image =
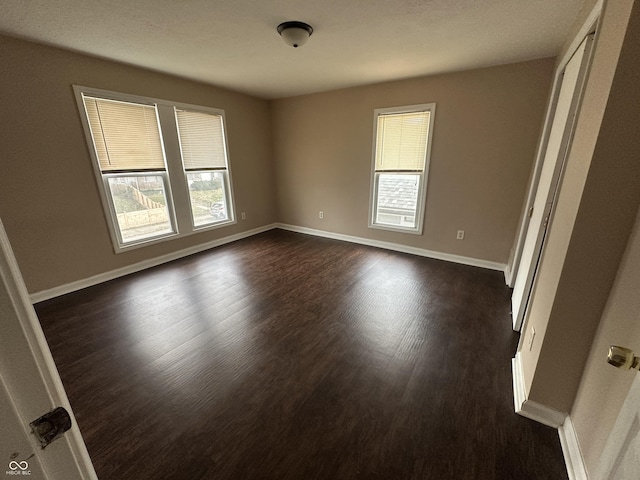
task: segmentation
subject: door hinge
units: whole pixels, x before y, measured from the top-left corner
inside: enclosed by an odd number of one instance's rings
[[[532,208],[531,206],[528,212],[528,217],[531,218],[534,210],[534,209],[533,205]]]
[[[33,433],[39,441],[43,449],[48,445],[57,439],[70,429],[72,425],[71,418],[68,412],[62,407],[58,407],[47,413],[30,423]]]

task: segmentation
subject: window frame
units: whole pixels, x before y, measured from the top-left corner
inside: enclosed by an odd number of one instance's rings
[[[184,177],[184,182],[188,198],[191,223],[191,227],[194,232],[198,232],[220,226],[236,223],[231,176],[226,125],[226,118],[224,114],[224,110],[207,107],[197,107],[197,106],[174,103],[174,116],[176,128],[178,147],[179,147],[181,164]],[[180,140],[178,118],[178,109],[182,110],[221,116],[222,126],[222,134],[226,168],[205,168],[197,170],[187,170],[185,163],[182,158],[182,145]],[[201,225],[196,225],[196,220],[193,214],[193,204],[189,189],[189,185],[188,174],[212,173],[221,173],[223,178],[222,188],[228,217],[226,220],[216,221]]]
[[[427,191],[431,152],[436,105],[435,103],[426,103],[406,106],[379,108],[374,110],[372,150],[372,161],[370,185],[369,217],[368,224],[369,228],[420,235],[423,233]],[[422,171],[400,171],[394,172],[376,171],[376,162],[378,118],[383,115],[412,113],[429,111],[429,125],[427,135],[427,143],[424,167]],[[378,207],[378,192],[379,178],[381,174],[418,175],[419,181],[416,203],[415,227],[397,226],[376,222]]]
[[[73,85],[74,92],[98,190],[114,252],[120,253],[205,231],[212,230],[236,224],[235,201],[229,151],[227,126],[225,110],[216,108],[170,101],[156,98],[118,92],[77,85]],[[115,207],[107,180],[115,174],[101,171],[84,103],[84,96],[108,100],[154,106],[158,121],[160,140],[165,161],[165,171],[142,172],[130,171],[117,172],[116,176],[159,176],[163,178],[170,224],[173,231],[130,242],[124,242],[118,223]],[[221,116],[222,120],[223,138],[226,157],[226,170],[217,170],[223,172],[223,189],[227,206],[228,219],[195,227],[195,220],[192,214],[187,175],[182,158],[175,109],[191,110]]]

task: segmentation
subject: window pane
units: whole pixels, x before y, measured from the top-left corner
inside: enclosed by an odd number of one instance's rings
[[[191,172],[187,173],[187,178],[191,203],[192,213],[195,226],[201,226],[230,220],[226,198],[224,172],[202,171],[200,172]]]
[[[416,228],[416,213],[419,187],[420,175],[398,174],[384,174],[377,174],[377,193],[375,219],[375,223],[379,224],[402,227],[412,228]]]
[[[147,176],[121,176],[108,178],[109,189],[116,212],[118,225],[123,243],[128,243],[161,235],[174,232],[169,217],[164,181],[162,175],[149,175]]]

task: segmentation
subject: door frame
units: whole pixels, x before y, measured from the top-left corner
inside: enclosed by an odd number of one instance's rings
[[[16,418],[23,427],[22,432],[12,432],[15,438],[21,436],[28,438],[32,446],[31,450],[43,468],[46,478],[70,480],[81,479],[98,479],[96,474],[45,337],[27,291],[3,224],[0,218],[0,281],[3,309],[6,315],[3,319],[3,331],[0,337],[0,379],[13,405]],[[30,432],[30,422],[58,406],[65,408],[71,417],[72,428],[45,449],[40,448],[39,442]]]
[[[521,214],[521,218],[516,237],[513,256],[505,270],[505,279],[508,286],[512,288],[519,271],[521,259],[530,219],[528,213],[533,206],[536,194],[553,122],[556,110],[565,68],[582,42],[596,27],[602,12],[604,0],[597,0],[586,20],[572,41],[569,47],[557,65],[555,72],[551,91],[540,140],[536,154],[536,158],[529,183],[526,200]]]
[[[531,210],[529,225],[525,236],[518,275],[515,280],[511,301],[512,309],[512,325],[514,331],[521,331],[524,322],[529,301],[548,229],[555,212],[555,204],[560,188],[566,160],[570,151],[577,119],[592,58],[595,32],[587,34],[573,54],[563,72],[558,103],[558,108],[562,104],[562,115],[557,107],[553,118],[550,138],[557,131],[555,138],[560,140],[558,144],[554,143],[552,151],[546,150],[535,197]],[[560,98],[567,85],[569,88],[561,100]],[[568,67],[573,69],[569,76]],[[543,175],[546,180],[542,184]]]

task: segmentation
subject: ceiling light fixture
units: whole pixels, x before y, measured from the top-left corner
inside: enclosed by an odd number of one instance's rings
[[[309,25],[303,22],[297,21],[288,21],[278,25],[277,30],[286,44],[295,48],[301,46],[306,42],[313,32],[313,28]]]

